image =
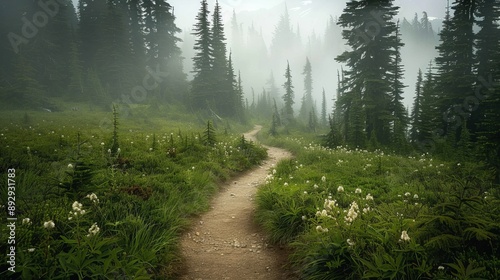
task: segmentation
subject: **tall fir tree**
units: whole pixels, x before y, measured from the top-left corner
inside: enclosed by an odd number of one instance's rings
[[[284,107],[283,109],[284,119],[286,122],[286,124],[288,124],[294,120],[294,112],[293,108],[294,100],[294,88],[292,82],[292,77],[289,63],[287,63],[287,67],[285,73],[285,82],[283,85],[284,91],[285,89],[285,94],[283,95]]]
[[[470,117],[469,113],[463,110],[462,105],[465,99],[473,90],[474,42],[474,34],[473,30],[474,22],[475,0],[454,1],[453,10],[453,18],[448,10],[440,34],[441,43],[437,48],[439,55],[436,59],[438,71],[437,86],[439,107],[439,111],[442,112],[442,121],[438,128],[442,130],[444,135],[446,135],[451,145],[455,145],[460,139],[461,126]]]
[[[403,104],[403,97],[405,85],[402,82],[404,70],[401,61],[401,56],[400,49],[403,44],[401,42],[399,30],[399,20],[396,27],[395,39],[397,42],[394,47],[394,63],[392,75],[392,89],[390,109],[392,116],[391,139],[392,144],[395,149],[401,149],[406,146],[406,133],[408,125],[408,116],[405,108]]]
[[[328,123],[327,122],[327,104],[325,90],[323,87],[322,96],[322,101],[321,110],[320,123],[322,127],[326,127]]]
[[[212,28],[212,42],[211,40],[213,54],[212,67],[212,88],[214,96],[215,107],[218,113],[225,116],[232,116],[236,114],[235,93],[233,85],[233,77],[227,77],[228,69],[227,50],[225,40],[224,27],[222,19],[221,9],[218,1],[216,1],[213,15]]]
[[[411,142],[413,142],[417,141],[419,132],[419,128],[421,127],[421,116],[422,112],[421,107],[422,98],[422,94],[423,78],[421,69],[419,69],[417,77],[417,81],[415,87],[415,94],[412,111],[411,116],[411,125],[410,136]]]
[[[304,93],[299,113],[299,118],[303,121],[305,122],[309,116],[309,111],[313,106],[313,100],[312,96],[313,88],[312,67],[309,58],[306,58],[306,62],[304,66],[302,74],[304,75]]]
[[[360,115],[355,111],[356,117],[352,119],[357,124],[350,124],[358,129],[359,124],[366,123],[366,127],[355,132],[365,134],[365,136],[372,135],[378,143],[385,145],[390,144],[390,124],[392,117],[390,111],[392,84],[391,74],[394,68],[395,49],[401,44],[397,39],[395,35],[397,27],[393,20],[398,11],[398,7],[393,6],[392,0],[383,1],[353,0],[347,3],[338,23],[344,29],[342,35],[352,49],[343,53],[336,58],[339,62],[345,63],[350,68],[346,72],[346,95],[351,94],[355,96],[349,99],[353,101],[352,105],[364,110],[364,116]],[[355,137],[357,143],[361,143],[361,137]]]
[[[213,59],[212,36],[209,19],[208,5],[206,0],[202,0],[201,5],[192,34],[197,37],[194,46],[196,53],[193,59],[193,70],[194,76],[191,85],[191,104],[194,109],[209,109],[209,102],[213,102],[215,97],[213,93],[212,84],[212,63]]]

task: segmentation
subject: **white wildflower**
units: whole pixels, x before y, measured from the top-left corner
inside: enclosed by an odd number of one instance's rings
[[[50,220],[46,222],[44,222],[43,227],[47,229],[51,229],[55,227],[55,223],[51,220]]]
[[[420,197],[416,194],[414,194],[413,198],[416,199],[418,199]]]
[[[24,218],[22,221],[23,226],[24,224],[31,225],[32,223],[30,219],[31,218]]]
[[[72,169],[74,167],[73,164],[69,163],[67,167],[70,169]]]
[[[99,203],[99,200],[96,194],[94,193],[90,193],[92,194],[89,194],[85,197],[88,198],[89,198],[91,202],[95,203],[95,204]]]
[[[444,270],[445,269],[444,266],[438,266],[438,270]]]
[[[324,228],[320,225],[319,224],[316,228],[316,231],[319,232],[328,232],[328,228]]]
[[[370,200],[373,201],[373,197],[370,193],[366,195],[366,200]]]
[[[26,250],[29,252],[34,252],[35,250],[35,248],[30,248]]]
[[[355,194],[361,194],[362,192],[363,191],[359,188],[356,188],[355,190]]]
[[[324,176],[322,176],[321,180],[322,182],[326,182],[326,177]]]
[[[337,189],[338,192],[344,192],[344,190],[343,186],[339,186]]]
[[[90,233],[86,236],[88,237],[96,235],[98,232],[99,234],[100,229],[97,225],[97,223],[95,223],[89,228],[88,232]]]
[[[406,230],[404,230],[403,232],[402,230],[401,236],[399,241],[401,242],[402,241],[410,241],[410,238]]]
[[[411,196],[411,193],[410,192],[407,192],[403,195],[407,197]]]
[[[350,239],[345,240],[347,241],[348,245],[352,247],[353,246],[355,245],[355,242]]]

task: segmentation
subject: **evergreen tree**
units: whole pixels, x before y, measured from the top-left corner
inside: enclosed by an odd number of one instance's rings
[[[408,116],[405,108],[403,104],[403,95],[405,86],[402,82],[403,76],[403,69],[401,63],[400,47],[404,44],[401,43],[399,29],[399,20],[396,27],[395,39],[399,43],[395,44],[394,55],[394,68],[392,74],[392,89],[390,110],[393,118],[392,123],[392,143],[395,148],[400,148],[406,145],[406,131],[408,124]]]
[[[338,23],[343,29],[343,37],[352,50],[346,51],[337,57],[338,62],[346,63],[349,69],[346,73],[346,94],[352,94],[352,105],[365,112],[364,117],[353,110],[355,116],[351,121],[355,122],[351,126],[356,128],[355,137],[349,137],[359,143],[363,137],[357,134],[373,135],[380,144],[386,145],[390,144],[390,124],[392,117],[390,112],[391,94],[391,74],[394,68],[395,50],[401,44],[395,35],[397,28],[393,20],[399,8],[392,5],[392,1],[372,1],[364,0],[348,2]],[[367,126],[361,129],[357,126],[363,123]]]
[[[439,111],[443,113],[443,121],[439,126],[449,138],[454,146],[460,139],[461,127],[466,119],[469,118],[469,114],[463,111],[462,105],[465,99],[473,90],[473,83],[474,79],[472,70],[474,65],[474,34],[473,30],[474,20],[475,1],[471,0],[465,1],[456,1],[453,6],[454,16],[450,18],[450,13],[448,11],[440,33],[441,41],[440,45],[437,47],[439,55],[436,59],[438,70],[437,88],[438,92]]]
[[[321,117],[320,122],[322,127],[326,127],[327,125],[327,108],[326,99],[325,90],[323,87],[322,96],[322,100],[321,113]]]
[[[418,72],[417,81],[415,87],[415,94],[412,112],[411,118],[411,122],[412,126],[410,132],[410,138],[412,142],[413,142],[417,141],[419,133],[419,129],[421,128],[421,117],[422,113],[421,106],[422,99],[421,101],[423,81],[422,72],[420,68]]]
[[[299,118],[305,121],[307,116],[309,115],[308,109],[313,107],[313,102],[312,93],[313,89],[312,68],[309,59],[310,58],[306,58],[306,63],[303,69],[304,81],[304,95],[302,101],[301,107],[299,113]]]
[[[293,103],[294,105],[294,92],[292,82],[292,77],[289,63],[287,63],[287,67],[284,75],[286,80],[283,86],[285,93],[282,98],[283,98],[284,104],[284,117],[286,121],[287,124],[291,122],[294,118]]]
[[[194,27],[193,33],[197,38],[195,42],[194,48],[197,52],[193,58],[194,63],[193,68],[194,77],[191,86],[191,90],[192,106],[196,109],[209,109],[209,102],[213,102],[215,97],[212,91],[212,79],[211,75],[212,71],[213,49],[211,44],[212,36],[210,27],[208,5],[206,0],[202,0],[199,12],[196,18],[197,22]]]
[[[233,77],[227,77],[228,69],[227,50],[225,40],[224,28],[220,6],[218,1],[216,1],[213,17],[212,28],[212,40],[211,42],[213,54],[212,67],[212,79],[214,99],[217,110],[217,112],[225,116],[233,116],[236,112],[235,95],[233,85]]]
[[[269,97],[273,99],[280,98],[280,91],[276,84],[273,72],[271,72],[269,78],[266,82],[267,87],[267,91],[269,95]]]
[[[438,126],[439,122],[440,122],[438,97],[437,94],[437,85],[436,78],[432,71],[432,64],[430,64],[428,71],[423,82],[422,90],[420,99],[421,99],[420,105],[421,111],[420,116],[420,120],[417,120],[417,125],[418,137],[416,138],[417,146],[421,149],[428,149],[427,143],[437,141],[434,138],[434,132]]]

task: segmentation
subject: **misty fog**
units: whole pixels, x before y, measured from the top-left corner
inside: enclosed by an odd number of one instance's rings
[[[264,1],[223,0],[219,2],[222,10],[228,47],[232,52],[235,70],[241,72],[245,95],[249,104],[261,94],[264,88],[269,89],[268,81],[272,72],[277,86],[281,91],[287,59],[290,63],[295,91],[295,106],[299,108],[303,94],[303,68],[308,56],[311,62],[313,75],[313,94],[317,108],[320,104],[322,89],[326,92],[328,108],[332,107],[337,87],[337,71],[341,71],[341,66],[334,58],[346,49],[340,28],[336,24],[337,18],[343,11],[346,1],[310,0]],[[445,13],[446,1],[419,1],[399,0],[394,3],[400,7],[399,18],[402,23],[404,17],[411,23],[417,12],[419,20],[426,11],[436,34],[434,44],[424,43],[402,30],[402,40],[406,44],[401,50],[404,69],[405,96],[404,105],[409,108],[413,101],[417,74],[419,69],[426,73],[429,63],[437,54],[434,48],[438,41],[437,33]],[[181,46],[185,58],[183,67],[191,80],[192,61],[194,38],[192,29],[199,6],[199,0],[186,1],[175,0],[170,2],[174,6],[177,25],[183,30]],[[289,15],[291,28],[298,41],[297,46],[276,57],[271,56],[272,43],[278,24],[287,11]],[[239,38],[235,38],[234,16],[239,27]],[[215,1],[209,1],[209,8],[212,12]],[[330,33],[329,39],[326,33],[328,28]]]

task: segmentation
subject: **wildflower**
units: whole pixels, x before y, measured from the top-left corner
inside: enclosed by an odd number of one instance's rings
[[[403,232],[402,230],[401,236],[399,241],[401,242],[402,241],[410,241],[410,238],[406,230],[404,230]]]
[[[410,192],[406,192],[404,195],[407,197],[411,196],[411,193]]]
[[[70,215],[71,214],[75,216],[79,215],[83,215],[87,212],[86,211],[82,209],[83,205],[77,201],[74,201],[72,205],[73,212],[70,211]]]
[[[149,151],[153,151],[153,148],[149,148]]]
[[[99,200],[96,194],[94,193],[90,193],[92,194],[89,194],[85,197],[88,198],[89,198],[91,202],[95,203],[95,204],[99,203]]]
[[[438,270],[444,270],[445,269],[444,266],[438,266]]]
[[[35,248],[30,248],[26,250],[29,252],[34,252],[35,250]]]
[[[345,222],[348,224],[352,223],[357,217],[358,215],[359,208],[356,202],[352,202],[350,206],[350,208],[347,212],[346,216],[344,218]]]
[[[121,149],[119,147],[117,150],[118,155],[121,151]]]
[[[100,229],[97,225],[97,223],[94,223],[89,229],[89,231],[88,229],[89,234],[87,234],[87,237],[93,236],[97,234],[98,232],[99,234]]]
[[[307,218],[304,214],[302,217],[303,222],[304,221],[308,220],[307,219]]]
[[[51,220],[50,220],[46,222],[44,222],[43,227],[47,229],[51,229],[55,227],[55,223]]]
[[[363,191],[359,188],[356,188],[355,193],[356,194],[361,194],[362,192]]]
[[[30,220],[30,218],[24,218],[22,221],[23,226],[24,224],[31,225],[32,223]]]
[[[195,166],[192,166],[192,170],[195,170]]]
[[[74,167],[70,162],[70,165],[69,163],[67,167],[70,169],[72,169]]]
[[[313,187],[314,189],[318,189],[319,187],[316,183]]]
[[[288,186],[288,183],[286,182],[285,181],[284,186]]]
[[[106,144],[103,142],[100,143],[102,147],[103,146]]]
[[[373,201],[373,197],[370,193],[366,195],[366,200],[370,200]]]
[[[272,172],[272,174],[276,174],[277,170],[276,172],[276,169],[273,169]]]
[[[324,228],[320,225],[319,224],[316,228],[316,231],[319,232],[328,232],[328,228]]]
[[[108,149],[107,153],[108,151],[108,154],[111,154],[111,149]]]
[[[413,198],[416,199],[418,199],[420,197],[416,194],[414,194]]]
[[[326,182],[326,177],[324,176],[322,176],[321,180],[322,182]]]
[[[339,186],[337,189],[338,192],[344,192],[344,190],[343,186]]]
[[[303,191],[305,192],[303,193],[307,195],[309,193],[307,191]]]
[[[346,240],[349,246],[354,246],[355,244],[355,242],[351,241],[353,240],[348,239]]]

